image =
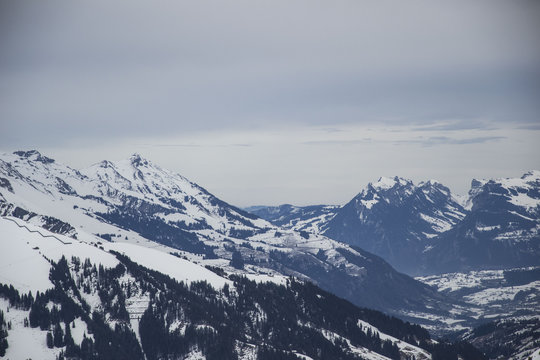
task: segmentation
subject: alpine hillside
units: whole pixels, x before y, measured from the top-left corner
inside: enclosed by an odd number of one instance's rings
[[[55,161],[34,150],[5,154],[0,157],[0,211],[3,216],[13,216],[50,230],[79,239],[82,233],[94,234],[105,241],[143,245],[180,256],[192,261],[227,272],[257,278],[263,277],[272,278],[291,276],[310,281],[358,305],[374,308],[412,320],[407,314],[435,313],[450,317],[448,302],[431,287],[398,272],[382,259],[363,250],[336,241],[321,235],[281,228],[224,202],[185,178],[160,167],[138,155],[116,162],[104,161],[84,170],[76,170]],[[417,321],[425,321],[422,315]]]
[[[51,232],[17,218],[3,216],[0,220],[0,258],[2,266],[2,280],[0,284],[0,357],[10,359],[130,359],[282,359],[441,359],[447,353],[467,359],[483,358],[482,354],[466,342],[447,343],[433,342],[426,330],[373,310],[358,307],[311,284],[291,278],[280,283],[249,279],[206,268],[162,251],[134,244],[101,241],[99,237],[79,231],[80,240]]]

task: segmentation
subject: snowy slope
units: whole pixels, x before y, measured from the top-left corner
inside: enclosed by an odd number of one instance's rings
[[[203,280],[220,289],[230,281],[216,274],[240,274],[261,282],[285,283],[288,275],[308,280],[359,305],[378,308],[413,321],[435,318],[442,323],[460,320],[446,310],[452,307],[445,298],[432,289],[396,271],[383,260],[367,252],[336,241],[322,235],[278,227],[227,204],[181,176],[168,171],[136,155],[119,162],[102,162],[82,171],[71,169],[34,151],[0,155],[0,211],[10,219],[2,219],[2,247],[12,250],[2,251],[7,267],[0,275],[9,283],[24,291],[42,291],[53,286],[47,275],[50,265],[44,257],[57,261],[63,253],[69,259],[72,255],[112,269],[119,261],[106,250],[112,250],[125,254],[134,262],[186,283]],[[417,186],[404,179],[380,179],[356,201],[366,213],[398,205],[410,211],[410,204],[432,204],[433,209],[440,209],[439,201],[447,205],[443,211],[422,210],[415,219],[429,224],[424,239],[446,230],[448,224],[461,216],[460,209],[447,190],[433,181]],[[138,284],[125,301],[131,329],[138,333],[140,317],[152,301],[152,296]],[[73,270],[72,274],[82,285],[81,297],[93,311],[102,311],[106,307],[100,298],[96,275],[85,280],[82,272]],[[40,269],[37,277],[30,277],[24,266],[25,256]],[[122,289],[138,282],[133,276],[127,274],[118,280]],[[113,328],[117,321],[110,313],[104,317]],[[26,242],[11,244],[9,239],[27,238]],[[55,234],[39,228],[44,226],[61,234]],[[241,265],[233,262],[235,256],[242,258]],[[334,209],[326,208],[327,215]]]
[[[424,255],[425,268],[427,273],[437,273],[489,269],[501,269],[528,266],[540,266],[540,171],[531,171],[518,178],[510,178],[486,180],[473,180],[470,195],[470,210],[465,218],[457,224],[449,231],[438,236],[432,247]]]
[[[17,218],[9,217],[0,217],[0,284],[11,285],[22,294],[29,292],[33,294],[55,288],[49,277],[51,266],[50,261],[57,262],[63,257],[69,259],[73,257],[90,260],[96,266],[101,265],[110,270],[120,263],[115,256],[106,251],[113,250],[129,256],[132,261],[170,276],[187,284],[197,281],[205,281],[217,288],[233,283],[221,277],[201,266],[157,250],[132,244],[120,243],[102,243],[99,237],[80,233],[85,241],[79,240],[53,233]],[[13,326],[8,335],[9,348],[6,354],[6,359],[55,359],[63,348],[46,348],[45,337],[47,331],[24,326],[24,318],[28,319],[28,310],[13,308],[0,294],[0,308]],[[84,335],[90,336],[83,321],[79,319],[75,321],[76,326],[72,333],[75,342],[80,345]],[[101,309],[100,301],[97,296],[84,293],[83,297],[92,309]],[[144,296],[128,300],[128,312],[132,307],[134,303],[133,313],[140,314],[147,307],[137,308]],[[138,321],[132,321],[131,327],[138,329]]]
[[[50,260],[57,262],[63,256],[70,258],[74,256],[92,259],[94,263],[101,264],[106,267],[114,267],[118,263],[114,257],[93,246],[62,235],[52,233],[16,218],[2,218],[0,220],[0,249],[1,247],[0,258],[1,282],[14,285],[23,292],[31,291],[35,294],[38,291],[42,292],[54,286],[49,279]]]
[[[213,272],[201,266],[169,254],[153,249],[132,244],[124,243],[105,243],[103,245],[106,250],[112,250],[123,254],[127,256],[133,261],[141,265],[170,276],[178,281],[182,281],[188,283],[195,281],[205,281],[216,288],[220,288],[227,284],[231,285],[233,283],[217,275]]]
[[[283,229],[224,202],[182,176],[164,169],[137,154],[118,162],[103,161],[87,169],[79,171],[61,164],[34,151],[0,155],[0,212],[4,215],[16,216],[41,226],[43,216],[48,216],[48,222],[55,224],[67,224],[73,228],[66,234],[82,240],[89,235],[102,237],[104,242],[138,244],[183,257],[200,264],[217,267],[227,271],[265,279],[291,275],[310,280],[360,305],[380,308],[391,312],[400,311],[403,306],[424,312],[426,302],[435,303],[441,300],[427,287],[400,274],[376,257],[320,235]],[[240,266],[232,264],[233,253],[239,255],[244,263]],[[400,293],[398,302],[387,295]],[[20,215],[27,210],[32,214]],[[383,286],[379,285],[384,278]]]
[[[204,190],[181,176],[160,168],[137,155],[116,163],[104,161],[80,172],[43,156],[35,151],[11,153],[0,156],[0,173],[5,176],[2,194],[7,202],[38,213],[54,216],[71,224],[85,225],[97,230],[98,226],[86,217],[90,214],[105,214],[123,210],[151,212],[152,216],[162,218],[165,223],[172,224],[181,229],[191,228],[208,229],[225,233],[232,228],[258,229],[270,226],[267,222],[249,215],[242,211],[220,201]]]
[[[222,202],[202,188],[191,182],[182,176],[163,169],[136,154],[126,160],[115,162],[104,161],[82,171],[84,175],[98,184],[98,191],[101,197],[115,199],[119,205],[127,198],[132,198],[149,203],[161,208],[163,212],[159,214],[168,222],[189,223],[185,225],[199,224],[201,226],[209,226],[216,231],[223,231],[235,226],[242,228],[258,228],[271,225],[263,220],[248,216],[240,210]],[[166,217],[174,212],[174,216]]]
[[[94,265],[101,265],[108,270],[114,268],[121,262],[107,250],[113,250],[127,256],[132,261],[150,269],[163,273],[177,280],[189,283],[202,280],[217,288],[221,288],[226,284],[234,288],[234,283],[198,265],[188,261],[155,249],[128,243],[101,242],[99,237],[79,233],[84,241],[53,233],[17,218],[0,217],[0,247],[2,283],[14,286],[22,295],[30,290],[34,294],[54,287],[49,277],[49,271],[53,265],[48,261],[58,262],[63,256],[68,259],[79,258],[81,262],[89,261]],[[12,326],[8,333],[9,346],[6,358],[30,358],[55,359],[66,347],[48,348],[45,341],[47,330],[25,326],[24,322],[29,316],[28,310],[13,308],[0,294],[0,308]],[[83,301],[89,305],[90,310],[104,312],[106,321],[112,329],[122,322],[109,315],[106,304],[98,296],[100,287],[95,285],[99,278],[92,275],[85,277],[86,265],[79,267],[71,260],[70,271],[81,293],[79,301],[73,292],[67,292],[78,302]],[[126,325],[133,330],[140,342],[139,330],[140,318],[148,306],[150,299],[149,294],[144,291],[137,279],[127,272],[118,279],[123,289],[130,288],[126,295],[126,307],[131,321]],[[362,320],[358,320],[364,329],[368,325],[373,332],[377,332],[382,340],[388,340],[397,345],[405,355],[415,355],[417,359],[430,359],[429,355],[426,351],[386,334]],[[318,329],[324,336],[333,339],[340,338],[348,344],[351,353],[358,354],[368,359],[386,359],[384,356],[360,346],[355,346],[350,340],[325,329]],[[77,318],[69,324],[75,344],[80,346],[85,336],[94,339],[85,320]],[[251,359],[256,352],[239,351],[241,359]],[[206,359],[200,352],[194,351],[191,355]],[[250,344],[242,344],[239,349],[248,346]],[[59,304],[50,303],[51,308]],[[266,316],[263,312],[259,316]]]
[[[57,262],[63,256],[69,259],[74,256],[83,259],[89,258],[93,264],[102,265],[106,268],[114,268],[118,263],[116,257],[107,251],[112,250],[126,255],[133,261],[143,266],[156,270],[177,280],[188,283],[196,281],[205,281],[217,288],[231,282],[201,266],[161,251],[143,246],[126,243],[102,243],[100,238],[93,236],[88,236],[85,240],[94,239],[90,242],[81,241],[57,234],[52,233],[15,218],[8,218],[0,217],[0,244],[1,282],[14,285],[22,291],[42,292],[53,287],[49,279],[50,260]]]
[[[5,359],[33,359],[56,360],[61,350],[60,348],[52,349],[48,349],[46,345],[45,336],[46,332],[42,331],[38,328],[24,327],[24,319],[28,317],[28,311],[21,310],[14,308],[10,308],[8,301],[0,297],[0,309],[6,316],[6,321],[12,322],[12,328],[9,332],[8,339],[9,346],[6,352]]]

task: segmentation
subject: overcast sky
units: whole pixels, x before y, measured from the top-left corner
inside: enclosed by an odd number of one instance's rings
[[[344,203],[380,176],[400,175],[418,181],[436,178],[458,193],[466,194],[472,178],[511,177],[540,167],[540,1],[531,1],[276,1],[57,1],[29,2],[0,0],[0,152],[34,148],[75,168],[83,168],[103,159],[118,160],[137,152],[160,165],[180,173],[234,205]]]

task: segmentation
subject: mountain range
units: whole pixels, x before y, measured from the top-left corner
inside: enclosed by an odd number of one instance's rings
[[[32,150],[0,155],[0,271],[0,357],[4,339],[11,340],[10,357],[40,357],[40,350],[48,349],[45,358],[68,357],[84,358],[287,359],[383,359],[390,358],[443,359],[448,355],[472,360],[483,356],[466,342],[433,342],[425,329],[402,320],[423,324],[433,334],[439,335],[485,323],[483,316],[496,316],[495,306],[482,307],[482,301],[495,284],[488,281],[466,293],[441,291],[446,277],[413,278],[399,271],[416,275],[489,268],[506,268],[538,265],[539,172],[531,172],[518,179],[475,181],[468,200],[462,201],[441,184],[432,180],[418,185],[401,178],[383,178],[364,189],[345,206],[293,206],[236,208],[180,175],[162,168],[137,154],[123,161],[104,161],[79,171]],[[532,279],[514,293],[515,301],[505,303],[506,317],[534,313],[539,295]],[[517,306],[525,295],[530,310]],[[467,296],[476,296],[473,310]],[[498,241],[505,245],[500,248],[492,244]],[[28,349],[23,344],[33,338]],[[529,346],[519,350],[528,354]],[[499,286],[514,286],[510,281]]]
[[[491,269],[507,269],[522,266],[540,266],[540,171],[531,171],[518,178],[483,180],[473,180],[469,196],[465,199],[453,195],[448,188],[438,182],[431,180],[416,185],[411,181],[400,177],[380,178],[376,183],[371,183],[348,203],[342,206],[320,206],[297,207],[290,205],[274,207],[252,207],[247,210],[274,223],[287,228],[320,234],[347,244],[354,245],[380,256],[397,269],[411,275],[425,275],[449,272]]]
[[[248,276],[293,276],[310,281],[356,304],[398,314],[405,310],[419,312],[429,311],[446,312],[448,308],[438,293],[428,286],[396,271],[383,259],[359,248],[350,246],[321,235],[277,227],[269,222],[226,203],[180,175],[168,171],[136,154],[125,160],[117,162],[104,161],[79,171],[57,162],[33,150],[3,155],[0,159],[0,215],[14,216],[51,230],[58,229],[61,234],[79,238],[85,233],[98,236],[107,241],[132,243],[161,248],[205,265]]]

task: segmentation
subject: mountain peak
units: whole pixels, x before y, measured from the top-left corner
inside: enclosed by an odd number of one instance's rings
[[[395,186],[396,182],[394,178],[387,177],[381,176],[377,181],[373,183],[370,183],[371,187],[375,189],[385,189],[383,190],[389,189]]]
[[[521,178],[521,179],[531,181],[540,180],[540,170],[533,170],[526,172]]]
[[[96,165],[102,168],[114,167],[113,166],[113,164],[108,160],[104,160],[102,161],[98,164]]]
[[[471,183],[471,189],[468,194],[475,194],[479,192],[484,185],[493,186],[499,186],[507,189],[514,188],[527,188],[531,186],[538,186],[534,183],[540,183],[540,170],[532,170],[525,173],[520,177],[497,178],[489,179],[473,179]]]
[[[430,179],[426,181],[421,183],[421,185],[432,186],[441,185],[441,184],[438,180],[432,179]]]
[[[373,183],[369,183],[370,187],[376,190],[387,190],[392,188],[396,186],[404,186],[412,184],[412,181],[396,176],[392,177],[394,178],[386,177],[383,176],[378,179],[378,181]]]
[[[133,153],[129,158],[129,160],[133,166],[137,167],[147,165],[150,163],[148,160],[143,157],[138,153]]]
[[[42,155],[39,151],[38,151],[34,149],[33,150],[23,151],[16,151],[12,154],[18,155],[19,157],[34,161],[38,161],[43,163],[46,164],[53,163],[55,160]]]
[[[437,191],[445,193],[448,196],[450,196],[450,189],[442,183],[436,180],[432,179],[425,181],[419,183],[418,187],[422,189],[425,192],[433,192],[433,191],[437,192]]]

